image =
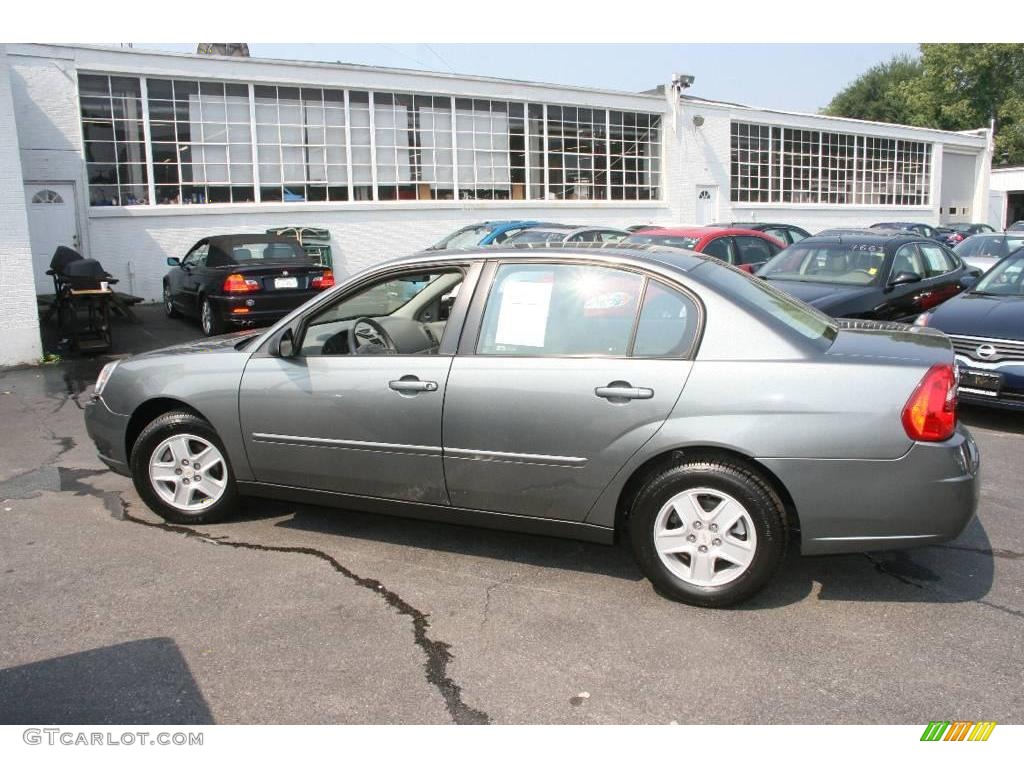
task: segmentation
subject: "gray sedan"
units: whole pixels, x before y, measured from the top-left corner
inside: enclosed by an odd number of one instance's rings
[[[170,522],[194,524],[218,521],[233,513],[244,494],[611,543],[626,532],[640,568],[662,595],[698,606],[725,606],[750,597],[766,584],[791,546],[808,555],[935,544],[958,536],[974,513],[978,494],[978,453],[970,434],[957,423],[954,357],[948,339],[934,331],[860,321],[843,325],[737,269],[698,254],[669,247],[489,248],[421,255],[371,268],[306,304],[265,332],[236,334],[139,355],[104,367],[85,413],[88,430],[107,466],[132,478],[144,502]]]

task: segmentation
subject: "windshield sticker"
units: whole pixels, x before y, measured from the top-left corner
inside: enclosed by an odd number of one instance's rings
[[[552,283],[532,282],[510,280],[504,283],[495,337],[495,344],[544,348],[547,322],[551,303]]]

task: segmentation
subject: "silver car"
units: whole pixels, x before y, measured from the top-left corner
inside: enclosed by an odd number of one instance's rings
[[[543,249],[487,248],[418,256],[377,266],[312,300],[267,331],[226,336],[139,355],[104,367],[86,411],[87,428],[107,466],[132,478],[144,502],[169,522],[195,524],[223,520],[244,494],[610,543],[626,532],[639,566],[659,593],[699,606],[725,606],[746,599],[765,586],[791,546],[808,555],[910,547],[951,540],[965,528],[977,504],[979,455],[970,434],[957,423],[954,357],[948,339],[932,330],[859,321],[843,325],[753,277],[700,253],[654,246]]]

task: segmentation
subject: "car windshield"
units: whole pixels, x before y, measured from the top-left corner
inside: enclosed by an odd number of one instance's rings
[[[1024,250],[1019,250],[996,265],[979,281],[971,292],[980,294],[993,295],[1024,296]]]
[[[868,243],[818,243],[794,245],[780,253],[760,269],[757,275],[774,279],[853,285],[870,285],[876,282],[885,260],[883,245]]]
[[[231,248],[231,258],[233,262],[239,263],[264,260],[269,261],[277,261],[297,259],[308,260],[309,258],[305,252],[297,243],[281,242],[253,242],[233,244]]]
[[[484,225],[479,225],[462,229],[446,237],[431,247],[431,250],[453,249],[473,247],[479,244],[482,239],[491,231],[491,227]]]
[[[627,243],[664,245],[692,250],[699,241],[701,237],[691,237],[674,235],[654,234],[635,234],[631,235],[622,242]]]

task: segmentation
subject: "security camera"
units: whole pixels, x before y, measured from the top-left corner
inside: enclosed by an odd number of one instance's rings
[[[681,90],[687,89],[693,85],[695,79],[694,75],[678,73],[674,73],[672,77],[672,85]]]

